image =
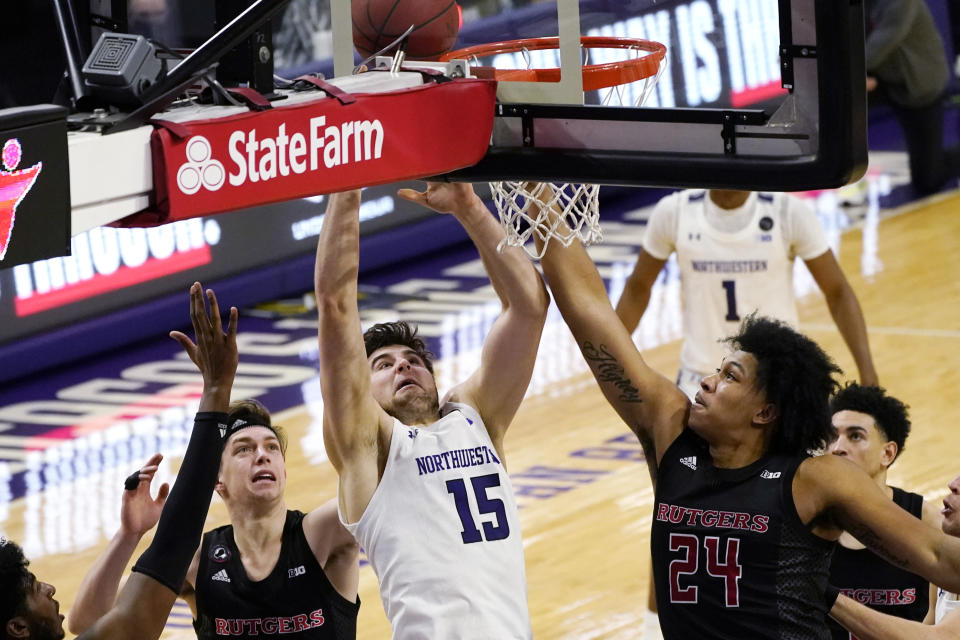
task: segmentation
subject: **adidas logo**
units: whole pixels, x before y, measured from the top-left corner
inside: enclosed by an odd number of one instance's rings
[[[768,479],[776,479],[781,476],[781,472],[771,472],[767,470],[763,470],[760,475],[761,478]]]
[[[680,463],[688,467],[693,470],[697,470],[696,461],[696,456],[690,456],[688,457],[684,457],[680,458]]]
[[[223,582],[230,583],[231,581],[225,569],[221,569],[221,570],[214,574],[211,579],[215,581],[219,581]]]

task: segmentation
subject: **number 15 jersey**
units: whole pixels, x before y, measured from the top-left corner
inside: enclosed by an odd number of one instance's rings
[[[667,450],[659,468],[651,540],[651,549],[660,624],[666,640],[710,639],[723,640],[828,640],[830,636],[825,619],[824,593],[834,544],[814,535],[800,520],[793,501],[792,482],[801,457],[769,455],[742,469],[714,468],[706,443],[687,427]]]
[[[358,523],[343,523],[363,547],[378,578],[383,605],[396,639],[526,639],[532,637],[527,602],[525,568],[519,519],[512,484],[478,413],[466,404],[446,403],[441,409],[441,419],[426,428],[409,427],[395,420],[388,458],[379,484]]]

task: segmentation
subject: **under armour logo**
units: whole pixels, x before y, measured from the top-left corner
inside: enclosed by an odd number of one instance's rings
[[[183,194],[192,195],[204,187],[210,191],[216,191],[223,186],[226,179],[225,169],[222,163],[211,158],[211,146],[208,140],[202,136],[194,136],[186,144],[186,152],[187,162],[180,166],[177,172],[177,184]]]
[[[696,461],[696,456],[690,456],[688,457],[684,457],[680,458],[680,463],[688,467],[693,470],[697,470]]]
[[[230,584],[231,581],[225,569],[221,569],[221,570],[214,574],[211,578],[211,580],[225,582]]]

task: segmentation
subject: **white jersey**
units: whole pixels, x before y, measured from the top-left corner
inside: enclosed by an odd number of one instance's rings
[[[396,639],[524,639],[532,637],[527,601],[524,556],[518,513],[512,484],[478,413],[470,406],[447,402],[441,409],[441,419],[424,429],[394,422],[389,454],[380,482],[358,523],[349,524],[341,520],[365,551],[379,580],[381,598]]]
[[[741,320],[754,311],[797,326],[797,313],[793,285],[793,263],[796,256],[806,260],[818,257],[830,248],[813,210],[798,198],[783,194],[751,193],[742,207],[728,212],[717,207],[703,189],[676,192],[660,201],[650,216],[642,247],[651,256],[664,261],[676,250],[681,277],[684,339],[681,356],[681,367],[702,376],[715,371],[727,351],[726,346],[718,340],[737,333]],[[710,222],[719,216],[734,218],[744,223],[735,231],[720,230]]]
[[[938,595],[935,610],[935,624],[939,624],[944,617],[951,612],[960,608],[960,602],[956,593],[948,592],[942,589],[938,589]]]

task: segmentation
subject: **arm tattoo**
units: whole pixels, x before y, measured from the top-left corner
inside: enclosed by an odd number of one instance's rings
[[[598,382],[610,382],[619,390],[620,394],[618,399],[623,402],[638,403],[642,402],[638,389],[626,375],[624,367],[609,353],[604,345],[595,346],[590,342],[586,341],[581,344],[581,349],[587,361],[595,371],[595,376]]]
[[[859,524],[854,528],[849,529],[849,533],[859,541],[874,552],[883,557],[893,564],[906,570],[910,570],[910,564],[907,558],[894,555],[883,543],[880,537],[868,526]]]

